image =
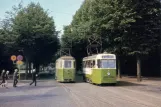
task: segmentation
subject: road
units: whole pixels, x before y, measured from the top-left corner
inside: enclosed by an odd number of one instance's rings
[[[39,80],[37,86],[29,86],[29,81],[23,81],[19,83],[17,88],[13,88],[11,83],[9,83],[9,89],[1,88],[0,89],[0,107],[161,107],[161,89],[158,85],[140,84],[129,84],[125,82],[123,82],[117,86],[98,86],[86,83],[57,83],[56,81],[52,80]]]

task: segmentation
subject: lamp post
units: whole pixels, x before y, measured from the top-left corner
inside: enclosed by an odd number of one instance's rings
[[[24,53],[24,51],[25,50],[21,49],[17,51],[22,52],[23,56],[25,57],[26,63],[26,68],[25,79],[27,79],[28,66],[28,63],[26,62],[28,62],[26,57]]]

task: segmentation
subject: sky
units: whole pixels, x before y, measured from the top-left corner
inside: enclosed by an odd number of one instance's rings
[[[12,10],[12,6],[17,5],[22,1],[23,1],[23,5],[25,6],[31,2],[35,2],[35,3],[39,2],[42,7],[47,10],[48,8],[49,10],[50,16],[53,16],[55,22],[56,28],[57,30],[61,31],[61,35],[63,32],[63,26],[65,25],[69,25],[72,20],[72,18],[75,13],[80,7],[84,0],[0,0],[0,19],[3,19],[5,16],[5,12],[8,11]]]

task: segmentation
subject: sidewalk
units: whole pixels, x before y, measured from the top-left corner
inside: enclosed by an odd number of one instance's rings
[[[154,77],[143,77],[141,82],[137,82],[137,78],[135,77],[129,77],[125,76],[127,77],[123,76],[119,81],[124,81],[132,83],[139,84],[150,85],[161,86],[161,78],[157,77],[156,78]]]

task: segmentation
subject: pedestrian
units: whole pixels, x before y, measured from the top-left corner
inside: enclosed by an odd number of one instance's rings
[[[2,83],[1,81],[0,85],[2,85],[2,87],[4,87],[5,79],[5,70],[2,70],[1,76],[2,80]]]
[[[18,78],[19,74],[18,73],[18,69],[15,69],[14,71],[13,78],[14,82],[13,80],[13,87],[18,87],[16,86],[18,82]]]
[[[39,74],[37,74],[35,69],[33,69],[33,77],[32,78],[33,82],[29,84],[32,85],[34,82],[35,84],[36,87],[36,81],[37,83],[36,79],[38,75]]]
[[[5,75],[5,83],[4,87],[8,88],[8,81],[7,81],[9,78],[8,73],[9,75],[9,71],[7,71]]]

